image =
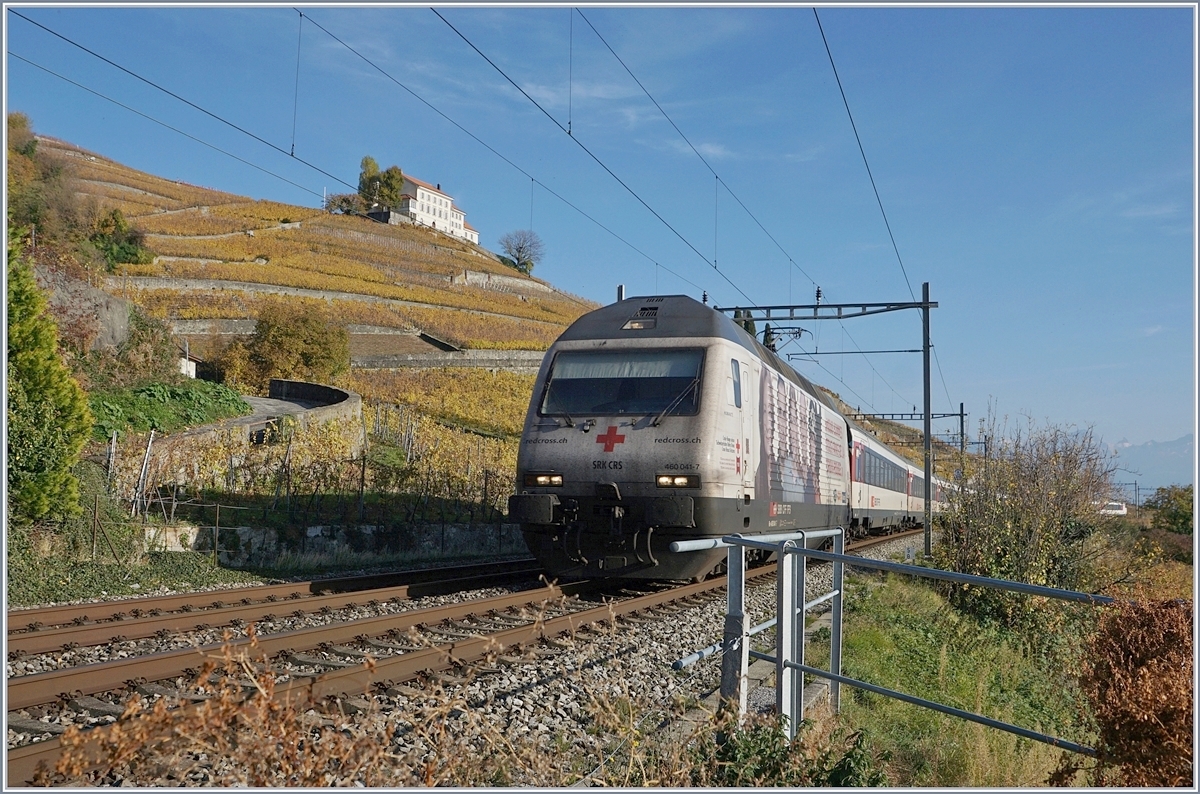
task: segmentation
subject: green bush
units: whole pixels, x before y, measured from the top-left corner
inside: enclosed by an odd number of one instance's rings
[[[1152,526],[1156,529],[1186,535],[1193,535],[1193,517],[1194,487],[1190,484],[1186,486],[1175,485],[1157,488],[1154,494],[1143,505],[1153,511]]]
[[[187,427],[206,424],[224,418],[249,414],[252,409],[238,393],[221,384],[198,380],[189,380],[177,385],[153,383],[129,389],[93,393],[90,398],[91,411],[95,418],[94,437],[98,440],[107,440],[113,432],[145,432],[151,430],[168,433]]]
[[[147,264],[153,261],[153,254],[142,245],[142,234],[131,227],[119,209],[113,209],[109,213],[101,215],[95,222],[89,240],[103,256],[110,271],[119,263]]]
[[[56,323],[46,314],[46,299],[37,286],[31,268],[20,250],[25,231],[8,227],[7,361],[8,429],[8,516],[17,523],[73,514],[78,506],[78,483],[71,471],[91,431],[92,420],[84,393],[59,356]]]

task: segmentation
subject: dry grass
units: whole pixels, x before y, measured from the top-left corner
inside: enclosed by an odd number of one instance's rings
[[[581,667],[564,670],[563,677],[587,706],[576,718],[587,730],[568,734],[534,730],[483,707],[466,693],[475,671],[464,667],[468,682],[461,686],[400,687],[357,704],[359,712],[349,717],[337,702],[317,702],[306,697],[280,698],[274,671],[253,642],[236,651],[226,646],[222,658],[207,665],[194,686],[210,698],[192,706],[160,700],[152,706],[134,699],[121,722],[104,730],[98,742],[72,727],[62,739],[64,751],[54,770],[41,770],[36,781],[42,785],[258,786],[569,786],[584,777],[601,786],[857,785],[883,782],[858,736],[842,737],[827,731],[808,731],[800,742],[787,743],[777,725],[757,721],[738,727],[727,718],[704,714],[690,730],[661,730],[685,711],[682,702],[652,704],[632,697]],[[715,742],[718,731],[732,736],[723,746]],[[498,648],[482,662],[494,665]]]

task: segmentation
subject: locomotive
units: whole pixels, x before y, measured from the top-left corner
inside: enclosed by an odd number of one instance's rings
[[[672,553],[668,547],[673,541],[843,527],[851,537],[924,524],[923,473],[839,413],[832,400],[729,317],[687,296],[630,297],[581,316],[553,343],[540,366],[518,451],[516,493],[509,498],[509,518],[519,524],[531,553],[554,575],[564,579],[607,577],[664,580],[699,580],[724,563],[724,549]],[[941,508],[945,483],[935,479],[934,508]]]

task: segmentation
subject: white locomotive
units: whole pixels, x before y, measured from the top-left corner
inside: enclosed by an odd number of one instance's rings
[[[529,549],[554,575],[566,578],[607,576],[683,581],[703,577],[723,562],[722,550],[671,553],[667,547],[675,540],[844,526],[852,536],[923,524],[923,473],[842,416],[825,395],[728,317],[686,296],[632,297],[589,313],[572,324],[549,349],[541,366],[524,426],[518,458],[517,493],[509,498],[510,519],[519,522]],[[935,479],[934,508],[940,508],[944,483]]]

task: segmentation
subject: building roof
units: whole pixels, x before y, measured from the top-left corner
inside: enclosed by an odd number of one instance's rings
[[[407,174],[404,174],[404,178],[430,191],[436,192],[447,198],[451,198],[450,196],[442,191],[437,187],[431,184]]]

